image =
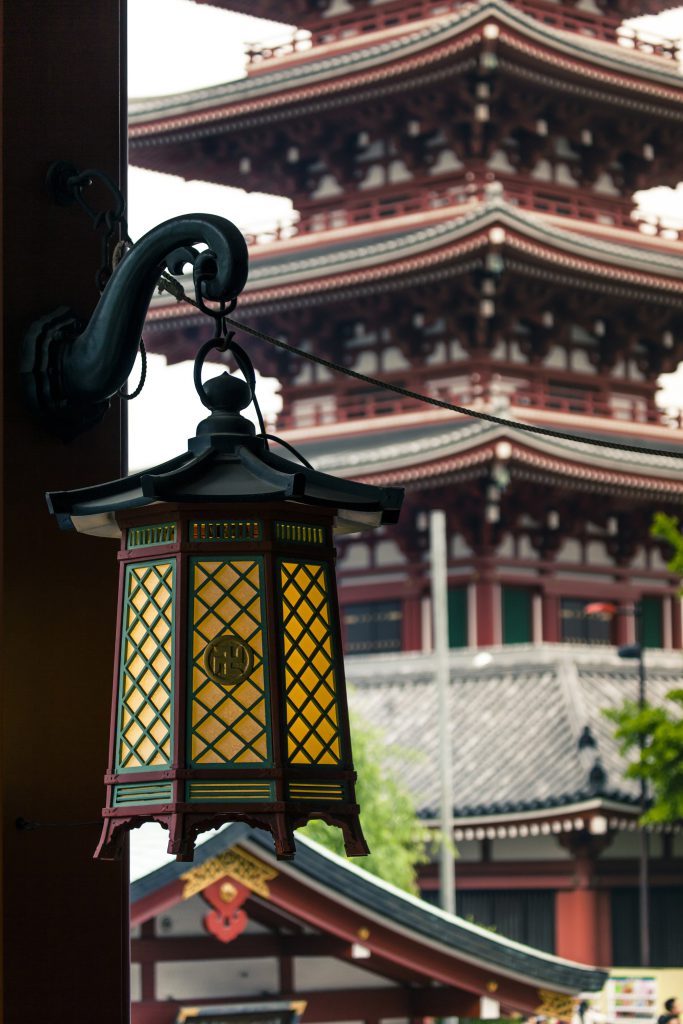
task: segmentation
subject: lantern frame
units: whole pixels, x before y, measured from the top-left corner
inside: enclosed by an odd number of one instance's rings
[[[97,857],[117,857],[125,830],[155,820],[169,829],[169,851],[181,859],[190,858],[196,833],[236,819],[272,831],[280,858],[294,855],[293,830],[315,816],[342,828],[348,855],[359,856],[367,853],[354,794],[355,773],[353,769],[334,569],[335,550],[332,535],[334,511],[301,505],[295,507],[300,531],[277,528],[291,525],[292,504],[271,502],[220,506],[212,504],[161,504],[117,514],[122,533],[118,618],[109,757],[104,828]],[[264,683],[265,733],[269,742],[269,755],[259,764],[193,764],[190,747],[193,733],[189,718],[193,706],[192,667],[197,671],[196,660],[192,658],[192,568],[201,561],[230,562],[261,559],[263,630],[267,645],[262,662],[269,664]],[[174,560],[172,656],[170,763],[130,768],[120,766],[122,726],[122,661],[125,657],[127,580],[131,567],[163,565]],[[326,572],[334,694],[338,726],[336,763],[290,762],[287,747],[292,746],[283,645],[282,586],[277,573],[286,559],[288,563],[317,564]],[[272,798],[241,801],[240,806],[188,799],[193,783],[266,783]],[[193,525],[220,524],[224,535],[233,524],[252,527],[241,540],[212,537],[192,539]],[[149,792],[162,785],[172,796],[153,805],[135,804],[134,811],[121,800],[132,798],[132,785]],[[156,530],[176,534],[166,543],[148,543]],[[131,533],[147,537],[145,545],[131,544]]]

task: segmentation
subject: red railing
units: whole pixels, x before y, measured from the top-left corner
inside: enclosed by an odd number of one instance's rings
[[[654,408],[643,398],[618,395],[606,397],[588,391],[582,394],[564,395],[539,387],[523,386],[506,396],[509,406],[638,423],[645,423],[683,429],[683,414]],[[338,395],[333,406],[326,395],[317,405],[315,398],[304,399],[306,406],[297,408],[297,399],[290,400],[289,406],[278,417],[278,429],[308,428],[422,411],[427,407],[422,402],[389,392],[369,393],[362,395]],[[497,412],[505,416],[505,408],[501,409],[501,387],[473,384],[462,391],[434,383],[430,386],[422,385],[422,392],[460,406]]]
[[[648,236],[683,242],[683,222],[663,218],[643,210],[632,209],[630,200],[599,196],[578,188],[566,188],[502,176],[493,181],[473,180],[470,174],[460,182],[442,185],[415,185],[416,190],[346,199],[343,207],[309,208],[301,212],[293,211],[289,217],[267,226],[252,229],[244,234],[249,245],[267,244],[352,226],[381,222],[396,217],[454,207],[473,200],[481,201],[498,197],[519,208],[604,226],[632,230]]]
[[[441,185],[416,181],[410,190],[345,198],[343,206],[312,207],[299,212],[294,211],[290,217],[270,226],[247,232],[248,244],[262,244],[364,224],[377,223],[396,217],[458,206],[473,200],[482,201],[498,197],[519,208],[596,224],[634,230],[650,235],[676,240],[683,238],[683,227],[662,221],[655,216],[639,210],[632,210],[630,200],[600,196],[579,188],[569,188],[503,175],[492,181],[486,179],[490,174],[475,175],[470,172],[459,181]]]
[[[403,2],[383,5],[364,13],[354,12],[323,20],[309,30],[299,30],[276,41],[251,44],[247,50],[247,62],[251,73],[271,60],[305,52],[316,46],[348,40],[373,32],[403,27],[407,28],[424,19],[446,15],[467,6],[461,0],[403,0]],[[640,32],[622,25],[618,18],[592,14],[537,0],[515,0],[515,5],[544,24],[606,42],[627,47],[654,56],[674,61],[678,59],[678,47],[674,41],[651,33]]]
[[[540,388],[524,387],[516,390],[510,397],[511,404],[517,407],[522,407],[631,422],[672,425],[670,415],[662,410],[652,407],[645,398],[622,395],[604,396],[589,391],[575,394],[564,394]],[[680,430],[680,413],[676,424]]]

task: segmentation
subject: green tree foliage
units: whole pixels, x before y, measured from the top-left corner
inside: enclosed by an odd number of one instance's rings
[[[354,765],[357,772],[356,794],[361,810],[361,824],[371,852],[369,856],[353,859],[355,864],[406,891],[417,894],[416,866],[428,860],[426,851],[429,840],[429,832],[419,821],[413,801],[406,789],[398,782],[392,767],[399,759],[413,755],[386,745],[382,733],[352,716],[352,738]],[[318,819],[308,823],[301,831],[305,835],[341,856],[345,856],[341,831]]]
[[[617,725],[616,736],[621,742],[622,754],[639,749],[641,737],[645,737],[645,749],[627,769],[627,775],[636,778],[644,778],[650,783],[653,799],[652,806],[644,816],[644,820],[654,822],[674,821],[683,818],[683,689],[674,689],[666,695],[673,706],[673,710],[646,705],[641,712],[636,702],[625,702],[621,708],[605,712]]]
[[[622,753],[638,752],[638,759],[629,766],[627,773],[630,777],[646,779],[651,787],[653,798],[652,806],[644,817],[646,821],[659,822],[683,819],[683,689],[675,689],[666,694],[670,705],[666,708],[647,705],[641,710],[636,702],[625,702],[623,707],[605,712],[617,725],[616,736],[620,740]],[[683,576],[683,538],[678,517],[656,513],[651,530],[652,536],[667,542],[674,551],[668,564],[669,569]],[[642,738],[645,742],[644,751],[639,752]]]

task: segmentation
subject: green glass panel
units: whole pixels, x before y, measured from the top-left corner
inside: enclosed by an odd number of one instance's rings
[[[508,644],[531,642],[532,638],[532,591],[528,588],[522,587],[502,586],[502,609],[503,643]]]
[[[650,648],[661,648],[663,643],[662,610],[662,598],[652,595],[646,595],[641,600],[641,638],[644,646]]]
[[[467,587],[462,587],[448,589],[448,615],[449,647],[453,648],[466,647],[468,642]]]

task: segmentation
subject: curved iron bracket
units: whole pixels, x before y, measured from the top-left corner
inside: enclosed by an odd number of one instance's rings
[[[21,374],[28,401],[50,431],[68,439],[98,423],[109,407],[111,399],[127,379],[134,364],[145,317],[160,274],[166,269],[177,275],[190,262],[198,299],[229,303],[243,290],[248,274],[248,254],[245,240],[240,231],[228,220],[218,216],[200,213],[183,215],[164,222],[147,233],[127,253],[110,279],[87,326],[68,307],[61,307],[32,324],[24,339],[21,360]],[[203,242],[209,247],[201,253],[192,247]]]

